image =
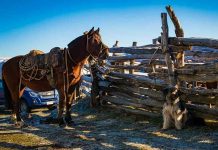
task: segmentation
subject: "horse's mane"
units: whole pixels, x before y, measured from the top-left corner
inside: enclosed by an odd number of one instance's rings
[[[82,35],[78,37],[72,41],[67,45],[69,49],[73,48],[75,45],[84,35]]]

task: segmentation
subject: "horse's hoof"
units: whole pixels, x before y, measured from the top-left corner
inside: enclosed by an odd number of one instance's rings
[[[66,127],[66,123],[64,119],[65,118],[58,119],[59,121],[59,126],[62,127]]]
[[[15,126],[19,128],[23,128],[28,127],[28,125],[22,121],[19,121],[15,123]]]
[[[76,126],[75,122],[71,120],[69,121],[67,121],[67,126],[72,127]]]

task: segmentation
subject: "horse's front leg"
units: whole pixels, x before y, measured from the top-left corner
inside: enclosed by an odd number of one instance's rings
[[[73,101],[75,98],[76,94],[74,93],[77,91],[73,90],[73,93],[70,89],[70,92],[67,93],[69,93],[66,100],[66,113],[65,120],[67,124],[67,125],[71,126],[75,125],[72,119],[71,114],[71,110],[73,102]]]

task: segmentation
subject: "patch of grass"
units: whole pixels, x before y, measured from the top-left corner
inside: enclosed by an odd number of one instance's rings
[[[36,136],[36,135],[20,133],[9,133],[7,134],[2,134],[0,137],[0,142],[1,144],[0,149],[4,149],[17,148],[23,148],[34,147],[47,144],[51,144],[51,142],[50,142],[45,139],[41,137]]]

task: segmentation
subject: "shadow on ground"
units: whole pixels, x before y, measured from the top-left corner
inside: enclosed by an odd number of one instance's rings
[[[73,106],[72,116],[76,124],[75,126],[62,128],[55,124],[48,124],[40,123],[40,121],[51,115],[51,111],[46,110],[42,110],[32,113],[32,117],[25,121],[29,123],[28,127],[21,129],[16,128],[13,124],[10,124],[10,118],[9,113],[5,111],[1,108],[0,113],[0,149],[78,149],[90,149],[88,150],[97,149],[218,149],[218,127],[189,127],[181,131],[172,130],[164,131],[160,130],[161,119],[151,119],[140,116],[131,115],[115,110],[111,110],[111,108],[103,107],[95,109],[89,107],[89,99],[87,98],[80,101],[80,102]]]

